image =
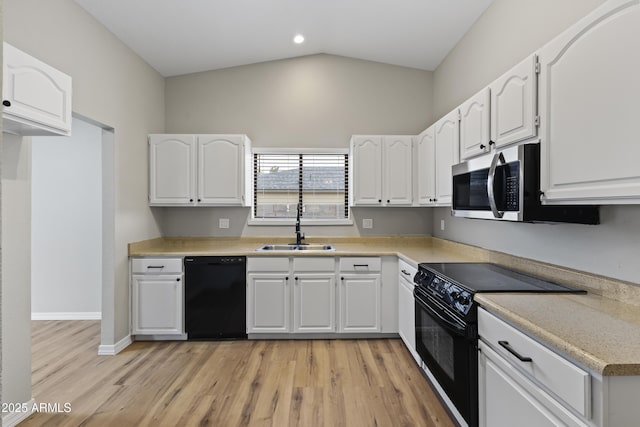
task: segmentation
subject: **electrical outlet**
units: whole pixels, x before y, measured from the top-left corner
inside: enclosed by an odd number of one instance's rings
[[[441,230],[444,231],[445,229],[445,220],[443,219],[441,219],[440,226]]]
[[[229,218],[219,218],[219,228],[222,229],[228,229],[230,225],[230,221]]]
[[[372,229],[373,227],[373,220],[371,219],[363,219],[362,224],[363,228],[366,229]]]

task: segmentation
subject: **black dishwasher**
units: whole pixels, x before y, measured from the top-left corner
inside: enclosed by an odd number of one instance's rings
[[[185,327],[188,339],[203,340],[230,339],[246,339],[246,257],[240,256],[230,257],[205,256],[201,257],[185,257],[184,261],[185,271]]]

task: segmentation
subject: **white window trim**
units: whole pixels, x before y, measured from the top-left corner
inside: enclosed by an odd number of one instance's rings
[[[334,220],[322,219],[301,219],[301,226],[349,226],[354,224],[353,219],[338,219]],[[271,218],[263,219],[250,218],[247,223],[250,226],[284,226],[291,227],[295,226],[295,219],[275,219]]]
[[[349,154],[349,148],[295,148],[273,147],[254,147],[251,154],[268,154],[331,154],[342,155]],[[352,226],[354,223],[350,206],[349,209],[349,219],[334,219],[336,220],[301,218],[301,226]],[[247,222],[247,226],[295,226],[296,219],[291,218],[280,219],[272,218],[253,218],[253,206],[251,209],[251,216]],[[252,180],[255,173],[252,161]]]
[[[333,154],[340,155],[349,154],[349,148],[281,148],[281,147],[263,148],[257,147],[252,149],[252,154]]]

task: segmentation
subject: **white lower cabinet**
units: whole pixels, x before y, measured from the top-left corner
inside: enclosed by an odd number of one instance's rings
[[[286,271],[281,273],[252,273],[248,274],[249,297],[249,303],[247,314],[248,333],[261,332],[270,332],[275,333],[290,332],[289,309],[290,304],[289,273]]]
[[[340,296],[341,313],[340,332],[380,332],[380,276],[376,274],[342,274]]]
[[[492,427],[523,426],[587,426],[586,421],[591,418],[591,377],[589,373],[483,309],[478,309],[478,332],[481,338],[479,342],[479,410],[480,426]]]
[[[484,427],[507,427],[516,426],[523,427],[568,426],[587,426],[537,385],[523,375],[507,361],[481,341],[479,345],[479,379],[480,419],[479,426]]]
[[[400,259],[398,267],[399,276],[398,281],[398,324],[399,334],[405,345],[417,362],[420,363],[420,358],[416,350],[415,319],[415,302],[413,292],[414,287],[413,280],[417,269]]]
[[[290,263],[288,257],[268,258],[251,258],[247,259],[247,283],[248,287],[247,298],[247,333],[286,333],[291,331],[290,320]]]
[[[340,317],[339,332],[381,332],[381,262],[380,258],[368,258],[351,257],[340,259]]]
[[[570,360],[480,307],[478,311],[479,355],[478,359],[479,383],[479,427],[534,427],[557,426],[620,427],[636,426],[640,417],[640,406],[636,404],[640,381],[639,376],[606,376],[583,369]]]
[[[306,334],[331,333],[362,333],[397,332],[396,320],[397,316],[395,294],[389,301],[394,304],[393,310],[381,310],[381,259],[377,257],[350,257],[346,258],[324,257],[249,257],[247,261],[248,298],[247,303],[247,333],[252,334],[277,334],[302,333]],[[388,330],[381,327],[383,316],[393,317],[393,321],[388,321]]]
[[[295,273],[294,280],[294,325],[293,332],[335,332],[335,275],[332,271],[331,273]]]
[[[130,332],[134,335],[184,335],[184,283],[182,271],[182,259],[158,259],[136,258],[131,261],[132,270],[131,283],[132,324]]]

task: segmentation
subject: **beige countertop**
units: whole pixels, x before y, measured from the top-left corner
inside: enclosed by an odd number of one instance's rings
[[[398,256],[416,266],[421,262],[450,262],[483,261],[476,253],[447,247],[439,244],[437,240],[426,237],[376,237],[354,238],[334,237],[305,239],[305,243],[330,243],[335,247],[336,251],[255,251],[260,246],[267,243],[291,243],[291,238],[282,238],[265,237],[261,238],[160,238],[129,244],[129,256],[183,256],[187,255],[196,256],[218,255],[235,256],[317,256]]]
[[[569,356],[592,370],[605,376],[628,375],[640,375],[640,307],[622,303],[618,301],[591,294],[574,295],[566,294],[490,294],[476,294],[475,298],[482,306]]]
[[[484,307],[596,372],[606,376],[625,375],[640,375],[640,304],[633,305],[620,302],[630,300],[636,302],[640,301],[640,286],[513,256],[429,237],[376,237],[348,238],[342,237],[308,238],[306,243],[331,243],[336,247],[336,252],[304,251],[256,252],[256,248],[267,243],[290,243],[290,238],[254,237],[248,238],[159,238],[129,244],[129,256],[204,256],[208,255],[251,256],[397,256],[416,266],[421,262],[493,262],[561,283],[588,290],[589,294],[579,295],[499,293],[476,294],[475,299]]]

